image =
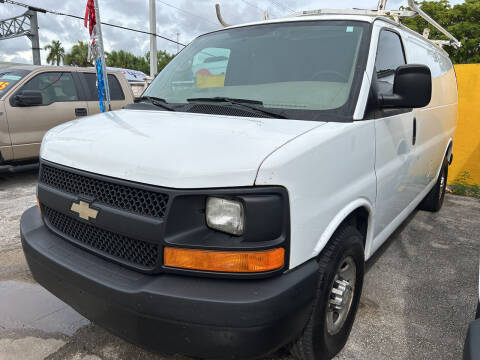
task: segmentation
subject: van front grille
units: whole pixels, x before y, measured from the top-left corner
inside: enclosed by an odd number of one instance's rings
[[[40,171],[40,182],[56,189],[78,196],[84,195],[89,197],[93,197],[96,202],[141,215],[157,218],[163,218],[166,212],[169,196],[163,193],[143,189],[138,185],[133,183],[129,186],[120,184],[113,181],[107,181],[85,175],[80,174],[44,164],[42,164]]]
[[[42,213],[50,226],[68,240],[80,246],[94,251],[95,253],[137,266],[141,267],[145,270],[154,269],[157,264],[159,252],[159,245],[135,239],[122,235],[111,232],[83,222],[66,215],[46,206],[42,205]]]

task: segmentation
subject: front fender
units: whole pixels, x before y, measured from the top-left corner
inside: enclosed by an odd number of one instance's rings
[[[368,212],[368,225],[365,246],[365,257],[368,258],[370,254],[371,245],[373,237],[373,218],[374,207],[368,199],[364,198],[360,198],[351,202],[335,215],[322,234],[316,245],[312,254],[312,257],[316,257],[322,251],[334,233],[346,218],[356,210],[360,208],[365,208]]]

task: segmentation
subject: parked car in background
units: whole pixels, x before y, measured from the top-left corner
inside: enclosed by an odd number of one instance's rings
[[[177,353],[209,359],[260,358],[286,345],[298,360],[330,359],[343,348],[351,331],[361,296],[365,263],[416,208],[435,212],[442,207],[457,121],[457,90],[455,72],[447,53],[424,37],[385,17],[358,15],[301,15],[226,28],[197,37],[160,72],[139,101],[120,110],[61,125],[49,131],[42,143],[37,205],[23,213],[20,228],[24,252],[34,279],[93,322],[134,343],[162,353]]]
[[[480,270],[479,268],[478,291],[478,301],[475,319],[469,326],[467,336],[464,348],[463,360],[480,360]]]
[[[40,144],[46,131],[64,122],[100,112],[96,82],[96,74],[93,68],[38,66],[26,66],[0,68],[0,165],[14,165],[18,163],[33,162],[38,160]],[[133,103],[133,94],[125,78],[121,72],[111,72],[108,74],[112,103],[112,109],[120,109],[128,104]]]
[[[135,98],[139,98],[151,82],[152,78],[140,71],[136,70],[122,68],[112,67],[108,67],[107,70],[110,71],[118,71],[122,73],[125,77],[127,81],[131,88]]]

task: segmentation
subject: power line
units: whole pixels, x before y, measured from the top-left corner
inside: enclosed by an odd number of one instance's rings
[[[12,0],[4,0],[4,2],[10,4],[19,6],[24,7],[30,10],[35,11],[42,13],[47,13],[51,14],[79,19],[83,21],[85,17],[82,17],[66,13],[39,8],[22,3]],[[150,35],[155,35],[155,36],[168,41],[185,47],[186,45],[184,44],[164,36],[146,31],[130,28],[119,25],[103,22],[100,24],[107,26],[140,33]]]
[[[167,6],[175,9],[179,11],[194,17],[196,17],[210,23],[210,24],[217,25],[217,23],[215,22],[213,22],[203,17],[180,8],[165,2],[161,0],[155,0],[158,2]]]
[[[262,9],[256,5],[251,3],[251,2],[244,0],[240,0],[243,2],[248,5],[257,9],[263,13],[266,11],[263,9]]]
[[[286,9],[292,12],[294,12],[296,11],[286,5],[280,2],[272,0],[269,1],[278,7],[276,8],[278,8],[282,7],[280,8]]]

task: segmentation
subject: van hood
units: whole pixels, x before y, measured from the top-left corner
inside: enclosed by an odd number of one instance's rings
[[[56,163],[90,172],[147,184],[176,188],[202,188],[244,186],[253,186],[260,165],[266,157],[287,142],[304,133],[324,124],[316,121],[290,120],[225,116],[159,111],[131,110],[120,110],[71,121],[52,129],[45,135],[41,149],[41,158]]]

